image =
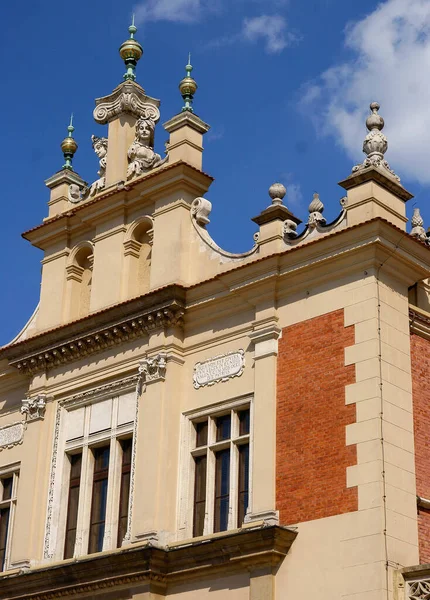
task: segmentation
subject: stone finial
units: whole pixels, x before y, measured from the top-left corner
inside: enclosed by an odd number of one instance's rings
[[[410,234],[410,235],[419,239],[419,240],[427,242],[428,240],[425,228],[423,227],[424,223],[423,219],[420,214],[420,210],[418,207],[413,209],[413,215],[411,221],[412,228]]]
[[[307,223],[309,227],[313,228],[319,225],[323,225],[326,223],[326,219],[322,214],[324,210],[324,206],[322,202],[319,197],[319,193],[313,193],[313,199],[310,204],[308,208],[310,214]]]
[[[282,205],[283,198],[284,198],[287,192],[287,191],[284,185],[280,183],[275,183],[270,186],[269,191],[269,196],[271,197],[273,206],[274,205]]]
[[[362,164],[353,167],[352,172],[354,173],[373,166],[381,169],[388,175],[395,178],[400,183],[400,179],[390,167],[388,163],[385,159],[385,154],[388,148],[388,142],[386,137],[382,132],[384,125],[384,119],[378,113],[380,106],[377,102],[371,102],[370,107],[371,113],[366,121],[366,126],[369,132],[366,137],[363,144],[363,151],[366,155],[366,158]]]

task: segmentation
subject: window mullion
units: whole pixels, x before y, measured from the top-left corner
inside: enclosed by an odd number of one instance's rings
[[[105,533],[103,543],[103,550],[109,550],[116,547],[116,542],[118,522],[119,502],[120,485],[119,484],[121,469],[121,454],[118,440],[112,436],[110,444],[110,453],[108,475],[107,500],[106,510]]]
[[[239,466],[238,449],[235,443],[231,443],[230,448],[230,483],[229,506],[228,529],[237,529],[238,488],[238,468]]]
[[[208,448],[207,453],[207,462],[206,485],[206,509],[204,533],[205,536],[213,531],[214,521],[214,507],[215,485],[215,453]]]

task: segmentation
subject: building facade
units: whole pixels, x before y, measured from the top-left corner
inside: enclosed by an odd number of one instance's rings
[[[196,86],[189,63],[180,86],[184,108],[163,125],[169,136],[164,158],[153,151],[160,104],[136,83],[135,68],[143,52],[131,25],[129,38],[119,49],[127,67],[123,82],[109,95],[96,100],[95,122],[108,125],[108,138],[92,136],[92,144],[101,164],[97,179],[89,186],[73,169],[73,124],[62,144],[65,166],[46,181],[50,194],[47,218],[23,236],[43,253],[40,304],[20,334],[0,352],[0,599],[104,598],[108,600],[193,600],[202,598],[242,600],[318,599],[323,600],[405,600],[430,598],[430,254],[427,236],[417,208],[408,232],[405,203],[412,198],[385,160],[387,145],[378,103],[372,103],[363,149],[366,156],[339,185],[345,190],[336,220],[326,223],[322,201],[315,194],[304,224],[284,205],[285,188],[277,182],[270,187],[268,203],[253,220],[258,228],[248,252],[233,255],[219,247],[206,230],[212,205],[204,196],[213,179],[202,170],[203,137],[210,127],[192,111]]]

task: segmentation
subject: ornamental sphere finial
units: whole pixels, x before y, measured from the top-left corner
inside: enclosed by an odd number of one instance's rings
[[[270,196],[272,200],[272,204],[282,204],[282,201],[285,196],[287,192],[287,191],[284,185],[280,183],[275,183],[270,186],[269,191],[269,196]]]
[[[384,119],[378,113],[380,106],[378,102],[372,102],[370,105],[371,115],[367,118],[366,123],[367,129],[370,131],[376,129],[381,131],[384,127]]]
[[[179,85],[179,89],[182,96],[184,100],[184,106],[182,107],[182,111],[194,112],[192,107],[193,99],[194,95],[198,88],[197,83],[191,75],[193,68],[191,64],[191,56],[189,53],[188,63],[185,67],[186,71],[186,76],[180,81]]]
[[[141,45],[134,37],[135,33],[137,32],[137,28],[134,23],[134,14],[133,16],[132,23],[128,29],[130,36],[119,48],[120,57],[124,60],[127,70],[123,77],[126,80],[136,81],[136,77],[135,70],[138,62],[143,54],[143,49]]]
[[[73,170],[72,161],[75,153],[78,147],[76,142],[73,137],[74,128],[73,123],[73,113],[71,116],[70,123],[67,129],[68,131],[68,136],[61,142],[61,147],[65,161],[65,164],[63,165],[63,169]]]

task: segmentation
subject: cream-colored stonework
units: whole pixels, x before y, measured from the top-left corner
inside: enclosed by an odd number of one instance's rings
[[[271,204],[262,202],[261,213],[253,219],[259,229],[244,253],[231,253],[219,247],[208,231],[210,211],[221,209],[204,198],[213,178],[202,171],[203,137],[210,126],[186,109],[164,123],[169,136],[165,162],[148,160],[160,104],[130,79],[96,102],[95,122],[108,125],[105,182],[92,195],[70,202],[70,184],[84,190],[85,183],[74,171],[62,170],[46,182],[51,191],[48,219],[23,236],[43,252],[40,306],[22,332],[0,352],[0,482],[11,473],[17,482],[0,590],[7,598],[93,597],[156,600],[169,596],[187,600],[204,597],[258,600],[317,597],[323,600],[393,600],[395,570],[419,563],[417,529],[409,313],[411,292],[422,312],[429,308],[430,249],[406,233],[405,203],[411,196],[384,165],[364,164],[340,184],[348,191],[335,222],[326,225],[321,200],[314,197],[304,224],[288,210],[288,194],[280,183],[270,186]],[[345,471],[345,486],[358,489],[358,508],[354,512],[302,523],[280,523],[276,497],[276,457],[278,341],[286,327],[343,309],[345,327],[354,327],[355,343],[345,349],[345,366],[355,365],[355,382],[345,388],[345,403],[356,407],[356,421],[345,428],[345,445],[357,446],[357,462]],[[206,491],[208,501],[202,535],[194,535],[194,457],[201,455],[195,441],[196,425],[206,419],[210,427],[223,415],[233,415],[234,428],[227,441],[213,437]],[[110,447],[106,494],[105,529],[99,552],[88,555],[96,447]],[[227,531],[215,532],[213,509],[215,501],[215,452],[228,446],[231,450]],[[72,455],[83,453],[73,558],[64,559]],[[131,436],[130,483],[124,533],[118,542],[123,442]],[[238,523],[239,449],[249,441],[249,503],[243,522]],[[142,119],[152,118],[151,130],[143,151],[135,128]],[[250,409],[250,432],[239,433],[239,412]]]

